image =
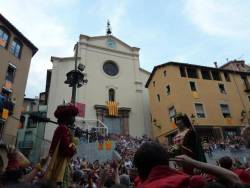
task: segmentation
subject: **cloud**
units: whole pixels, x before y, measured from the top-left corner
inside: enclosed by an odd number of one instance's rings
[[[187,15],[190,20],[200,29],[204,32],[210,35],[215,36],[223,37],[246,38],[250,38],[249,34],[250,32],[250,19],[249,15],[250,3],[249,1],[235,0],[187,0],[185,6],[184,15]]]
[[[19,0],[2,1],[1,3],[0,12],[14,25],[29,39],[39,48],[38,52],[32,59],[26,90],[26,96],[33,97],[39,95],[40,92],[44,91],[45,85],[46,70],[52,67],[50,60],[50,56],[68,56],[73,55],[73,50],[72,52],[74,42],[72,38],[68,33],[67,27],[63,24],[63,20],[54,14],[60,9],[61,10],[68,8],[68,6],[73,6],[75,0],[71,1],[71,5],[65,0],[60,0],[61,4],[58,0],[49,1],[37,0],[32,1],[26,0],[19,1]]]

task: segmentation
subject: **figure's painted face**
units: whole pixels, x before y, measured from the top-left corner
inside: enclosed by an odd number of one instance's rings
[[[59,122],[69,127],[73,126],[75,121],[75,117],[73,116],[69,116],[71,117],[64,117],[60,119],[59,118]]]
[[[68,121],[69,125],[74,125],[75,119],[75,117],[73,116],[71,117],[69,117],[69,123]]]
[[[178,118],[178,116],[175,120],[176,125],[178,129],[182,129],[185,128],[184,122],[183,122],[182,118]]]

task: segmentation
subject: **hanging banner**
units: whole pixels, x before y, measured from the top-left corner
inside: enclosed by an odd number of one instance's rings
[[[77,116],[80,117],[84,118],[85,116],[85,104],[77,102],[75,105],[78,109],[79,112]]]
[[[102,142],[98,142],[97,140],[97,144],[98,150],[103,150],[103,148],[104,144]]]
[[[0,46],[1,46],[5,47],[6,45],[6,41],[5,41],[2,39],[0,39]]]
[[[114,116],[114,117],[118,116],[118,102],[114,101],[108,101],[107,104],[108,112],[109,116]]]
[[[108,152],[109,151],[112,149],[112,142],[109,140],[108,140],[104,142],[105,144],[105,148]]]
[[[7,120],[9,115],[9,110],[8,110],[4,108],[3,107],[2,115],[2,119]]]

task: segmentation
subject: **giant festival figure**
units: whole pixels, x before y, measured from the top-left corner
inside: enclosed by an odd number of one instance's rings
[[[62,105],[58,106],[54,114],[58,121],[59,126],[56,129],[53,136],[52,142],[50,147],[49,154],[51,158],[46,172],[44,178],[55,182],[63,187],[68,187],[68,186],[70,182],[70,174],[69,169],[70,161],[73,156],[76,152],[76,145],[75,140],[72,133],[70,129],[73,125],[75,120],[75,116],[78,114],[78,110],[75,106],[71,104],[66,104],[68,105]]]

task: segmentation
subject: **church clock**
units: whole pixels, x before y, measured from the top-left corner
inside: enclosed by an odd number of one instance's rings
[[[107,47],[115,49],[116,48],[116,44],[114,40],[110,38],[108,38],[106,42]]]

